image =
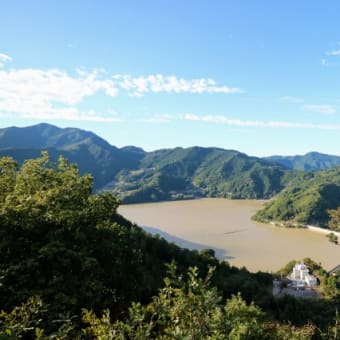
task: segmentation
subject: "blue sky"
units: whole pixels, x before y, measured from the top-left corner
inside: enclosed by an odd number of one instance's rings
[[[314,151],[340,155],[340,3],[336,1],[287,0],[283,1],[253,0],[224,1],[158,0],[147,1],[81,0],[19,1],[2,1],[0,15],[0,127],[31,125],[46,122],[62,127],[71,126],[93,131],[116,146],[135,145],[150,150],[178,146],[215,146],[242,151],[251,155],[298,154]]]

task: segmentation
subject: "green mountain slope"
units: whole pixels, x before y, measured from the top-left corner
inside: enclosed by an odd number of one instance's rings
[[[281,166],[255,157],[250,157],[237,151],[214,148],[190,147],[192,148],[180,148],[161,150],[149,153],[142,159],[138,170],[120,172],[114,191],[119,196],[126,202],[154,201],[189,198],[200,196],[235,198],[268,198],[281,191],[290,172]]]
[[[315,170],[322,170],[335,167],[340,166],[340,156],[330,155],[320,153],[316,152],[311,152],[304,155],[288,156],[273,156],[265,158],[265,159],[276,162],[288,168],[292,169],[308,171]]]
[[[250,157],[237,151],[214,148],[203,148],[199,147],[166,149],[147,153],[139,148],[130,146],[119,149],[111,145],[101,138],[91,132],[73,128],[62,129],[48,124],[38,124],[38,125],[22,128],[13,127],[0,130],[0,156],[10,156],[21,163],[26,159],[34,158],[40,155],[41,150],[48,150],[53,161],[57,160],[58,156],[62,155],[71,162],[76,163],[82,173],[91,173],[94,178],[94,188],[99,189],[111,189],[126,202],[140,202],[190,198],[206,196],[213,197],[244,198],[268,198],[279,192],[284,187],[288,172],[284,167],[273,162],[254,157]]]
[[[89,173],[93,175],[94,179],[94,187],[98,190],[114,179],[115,175],[122,169],[129,169],[137,167],[140,159],[144,154],[143,150],[136,148],[129,148],[119,149],[109,144],[105,140],[90,132],[74,128],[60,128],[47,124],[38,124],[38,125],[22,128],[13,127],[0,129],[0,156],[10,156],[21,163],[26,159],[39,157],[41,150],[48,150],[54,162],[61,154],[71,162],[76,163],[79,168],[81,173]]]
[[[310,223],[323,224],[328,220],[326,214],[318,212],[323,206],[316,197],[327,197],[335,180],[327,175],[315,173],[310,174],[288,169],[288,167],[307,169],[333,166],[339,157],[313,153],[302,156],[281,159],[281,165],[276,158],[265,159],[250,157],[243,153],[233,150],[197,147],[166,149],[148,152],[133,146],[129,146],[119,149],[93,133],[74,128],[60,128],[47,124],[38,125],[22,128],[15,127],[0,129],[0,156],[11,156],[21,164],[24,160],[39,157],[42,150],[48,150],[51,158],[55,163],[61,154],[71,162],[77,164],[81,174],[90,173],[94,179],[94,189],[112,190],[124,203],[131,203],[205,197],[220,197],[241,199],[250,198],[271,198],[288,186],[287,191],[281,195],[288,195],[288,208],[277,208],[275,203],[270,209],[272,215],[260,219],[267,220],[278,219],[287,220],[291,219]],[[310,176],[323,178],[323,189],[309,184]],[[300,198],[304,203],[300,203],[299,192],[303,196],[305,191],[313,191],[311,201],[305,202],[305,198]],[[304,209],[306,205],[316,214],[315,218]],[[327,208],[338,205],[335,198],[332,204],[326,203]],[[292,195],[294,199],[294,207],[290,209]],[[294,195],[289,192],[294,189]]]
[[[335,209],[340,206],[340,167],[336,168],[317,172],[312,172],[301,174],[293,180],[291,184],[274,199],[265,205],[265,207],[254,216],[255,220],[263,222],[276,221],[285,221],[303,223],[326,227],[329,219],[327,210],[331,209]]]

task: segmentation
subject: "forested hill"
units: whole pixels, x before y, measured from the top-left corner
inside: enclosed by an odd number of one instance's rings
[[[268,198],[282,190],[290,172],[280,165],[254,157],[250,157],[237,151],[212,148],[190,147],[192,148],[179,148],[157,151],[149,153],[142,159],[138,170],[126,171],[120,174],[114,188],[115,192],[127,202],[152,201],[188,198],[200,196],[235,198]]]
[[[330,155],[317,152],[310,152],[304,155],[288,156],[276,156],[266,157],[265,159],[276,162],[288,168],[292,169],[308,171],[317,170],[323,170],[335,167],[340,166],[340,156]]]
[[[290,185],[272,200],[265,205],[264,209],[260,211],[255,215],[254,219],[262,222],[277,221],[317,225],[323,227],[327,227],[330,219],[329,210],[337,210],[340,206],[340,167],[327,170],[302,173],[294,179]],[[339,224],[333,228],[338,231]]]
[[[238,151],[218,148],[207,148],[199,147],[164,149],[146,153],[142,148],[131,146],[120,148],[111,145],[94,133],[74,128],[60,128],[46,123],[23,128],[11,127],[0,130],[0,156],[11,156],[21,164],[25,160],[39,157],[42,150],[47,150],[55,163],[60,155],[77,165],[82,174],[89,173],[93,176],[95,190],[110,189],[125,203],[132,203],[204,197],[247,198],[271,198],[287,187],[286,191],[266,211],[274,211],[277,204],[280,205],[281,197],[294,197],[294,206],[298,191],[300,196],[308,195],[309,199],[301,198],[304,203],[296,204],[303,207],[298,216],[285,215],[282,219],[295,219],[307,222],[313,221],[313,217],[305,217],[313,214],[305,212],[304,207],[315,213],[315,209],[330,209],[336,202],[329,203],[324,196],[326,192],[324,188],[326,184],[334,184],[334,178],[326,171],[324,175],[313,172],[301,172],[295,168],[305,170],[332,167],[340,161],[340,157],[321,154],[313,152],[304,156],[260,158],[248,156]],[[308,181],[311,177],[322,178],[323,186],[311,184]],[[277,211],[260,219],[279,218]],[[323,214],[317,214],[320,224],[327,220]],[[288,209],[279,208],[281,216]],[[307,194],[313,189],[314,195]],[[321,197],[318,202],[315,197]]]
[[[0,129],[0,156],[11,156],[20,163],[27,159],[36,158],[40,156],[42,150],[48,150],[52,160],[56,161],[60,154],[71,162],[77,164],[81,173],[90,173],[94,178],[94,188],[99,189],[114,179],[117,173],[123,169],[130,169],[138,167],[139,160],[144,156],[144,151],[138,148],[128,147],[120,149],[111,145],[103,139],[91,132],[82,130],[75,128],[60,128],[45,123],[22,128],[13,127]]]
[[[203,148],[199,147],[166,149],[148,153],[139,148],[133,146],[121,148],[114,147],[93,133],[73,128],[62,129],[48,124],[41,124],[24,128],[11,127],[0,130],[0,156],[11,156],[20,163],[27,159],[39,157],[42,150],[48,150],[52,160],[56,161],[60,154],[71,162],[76,163],[82,173],[90,173],[94,178],[94,189],[111,189],[126,202],[139,202],[191,198],[206,196],[210,196],[234,198],[269,198],[283,189],[287,176],[287,169],[283,166],[273,162],[254,157],[250,157],[237,151],[214,148]]]

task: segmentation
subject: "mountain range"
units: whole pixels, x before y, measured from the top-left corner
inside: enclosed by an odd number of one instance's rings
[[[12,127],[0,129],[0,156],[11,156],[20,163],[27,159],[39,157],[42,150],[48,150],[52,160],[56,160],[61,155],[71,162],[77,164],[81,173],[92,173],[94,180],[94,187],[98,190],[114,179],[115,175],[123,169],[130,169],[138,167],[140,158],[144,155],[144,151],[138,148],[128,147],[120,149],[111,145],[103,139],[91,132],[82,130],[75,128],[61,128],[44,123],[36,125],[22,128]]]
[[[146,152],[140,148],[132,146],[118,148],[109,144],[103,139],[91,132],[73,128],[61,128],[44,123],[33,126],[21,128],[15,127],[0,129],[0,156],[11,156],[21,164],[25,159],[38,157],[42,150],[48,150],[52,160],[56,160],[60,154],[71,162],[77,164],[81,173],[92,173],[94,180],[94,186],[96,190],[111,189],[126,202],[157,201],[162,200],[212,196],[235,198],[268,198],[280,191],[284,186],[287,168],[282,165],[269,160],[248,156],[243,153],[233,150],[226,150],[218,148],[204,148],[200,147],[165,149],[152,152]]]
[[[322,170],[335,167],[340,166],[340,156],[332,155],[325,154],[317,152],[310,152],[304,155],[286,156],[274,156],[266,157],[265,159],[278,163],[288,168],[293,169],[307,171],[318,170]]]
[[[11,127],[0,129],[0,156],[12,156],[19,164],[29,159],[38,157],[43,150],[47,150],[53,162],[61,155],[72,163],[76,163],[81,173],[89,173],[93,176],[94,190],[111,190],[125,203],[132,203],[205,197],[220,197],[238,199],[268,199],[278,194],[279,201],[273,200],[263,216],[258,215],[259,220],[282,219],[294,219],[307,222],[315,222],[308,211],[315,211],[316,207],[323,206],[320,223],[324,224],[327,219],[324,212],[339,204],[324,186],[328,184],[335,186],[330,189],[334,194],[340,187],[337,177],[340,172],[340,157],[314,152],[301,156],[275,156],[262,158],[249,156],[236,150],[228,150],[212,147],[197,147],[164,149],[148,152],[138,147],[132,146],[117,148],[92,132],[74,128],[61,128],[44,123],[23,128]],[[305,203],[302,210],[287,209],[287,200],[281,197],[289,197],[290,205],[301,207],[301,200]],[[307,200],[311,197],[321,197],[322,204],[317,200]],[[280,214],[267,212],[280,211]],[[332,196],[332,202],[327,202]],[[328,172],[324,169],[333,169]],[[289,210],[287,214],[282,213]]]

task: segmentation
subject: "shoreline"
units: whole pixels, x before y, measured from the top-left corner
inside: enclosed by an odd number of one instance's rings
[[[340,232],[329,229],[324,228],[311,225],[295,223],[296,222],[292,223],[291,222],[287,223],[286,221],[277,222],[279,221],[270,221],[269,224],[276,227],[291,228],[307,229],[313,232],[321,233],[325,235],[328,235],[332,233],[338,237],[340,238]]]
[[[188,248],[184,241],[191,242],[191,248],[201,244],[206,248],[213,248],[225,251],[225,254],[218,253],[220,260],[225,260],[225,255],[229,257],[227,260],[231,266],[240,267],[244,266],[251,271],[271,271],[275,272],[286,265],[290,261],[294,259],[312,258],[317,263],[321,262],[325,270],[330,270],[338,265],[338,254],[340,247],[328,241],[325,234],[307,231],[305,226],[300,225],[300,230],[291,228],[272,228],[268,223],[257,223],[250,218],[263,204],[256,200],[228,200],[220,198],[202,198],[202,199],[128,205],[121,205],[118,210],[122,215],[140,225],[152,228],[154,232],[161,234],[156,228],[167,234],[168,241],[177,241],[179,246]],[[198,246],[198,251],[203,248]]]
[[[335,231],[328,229],[323,228],[310,225],[306,225],[305,228],[307,228],[307,229],[315,232],[322,233],[326,235],[330,235],[328,234],[332,233],[338,237],[340,237],[340,232]]]

